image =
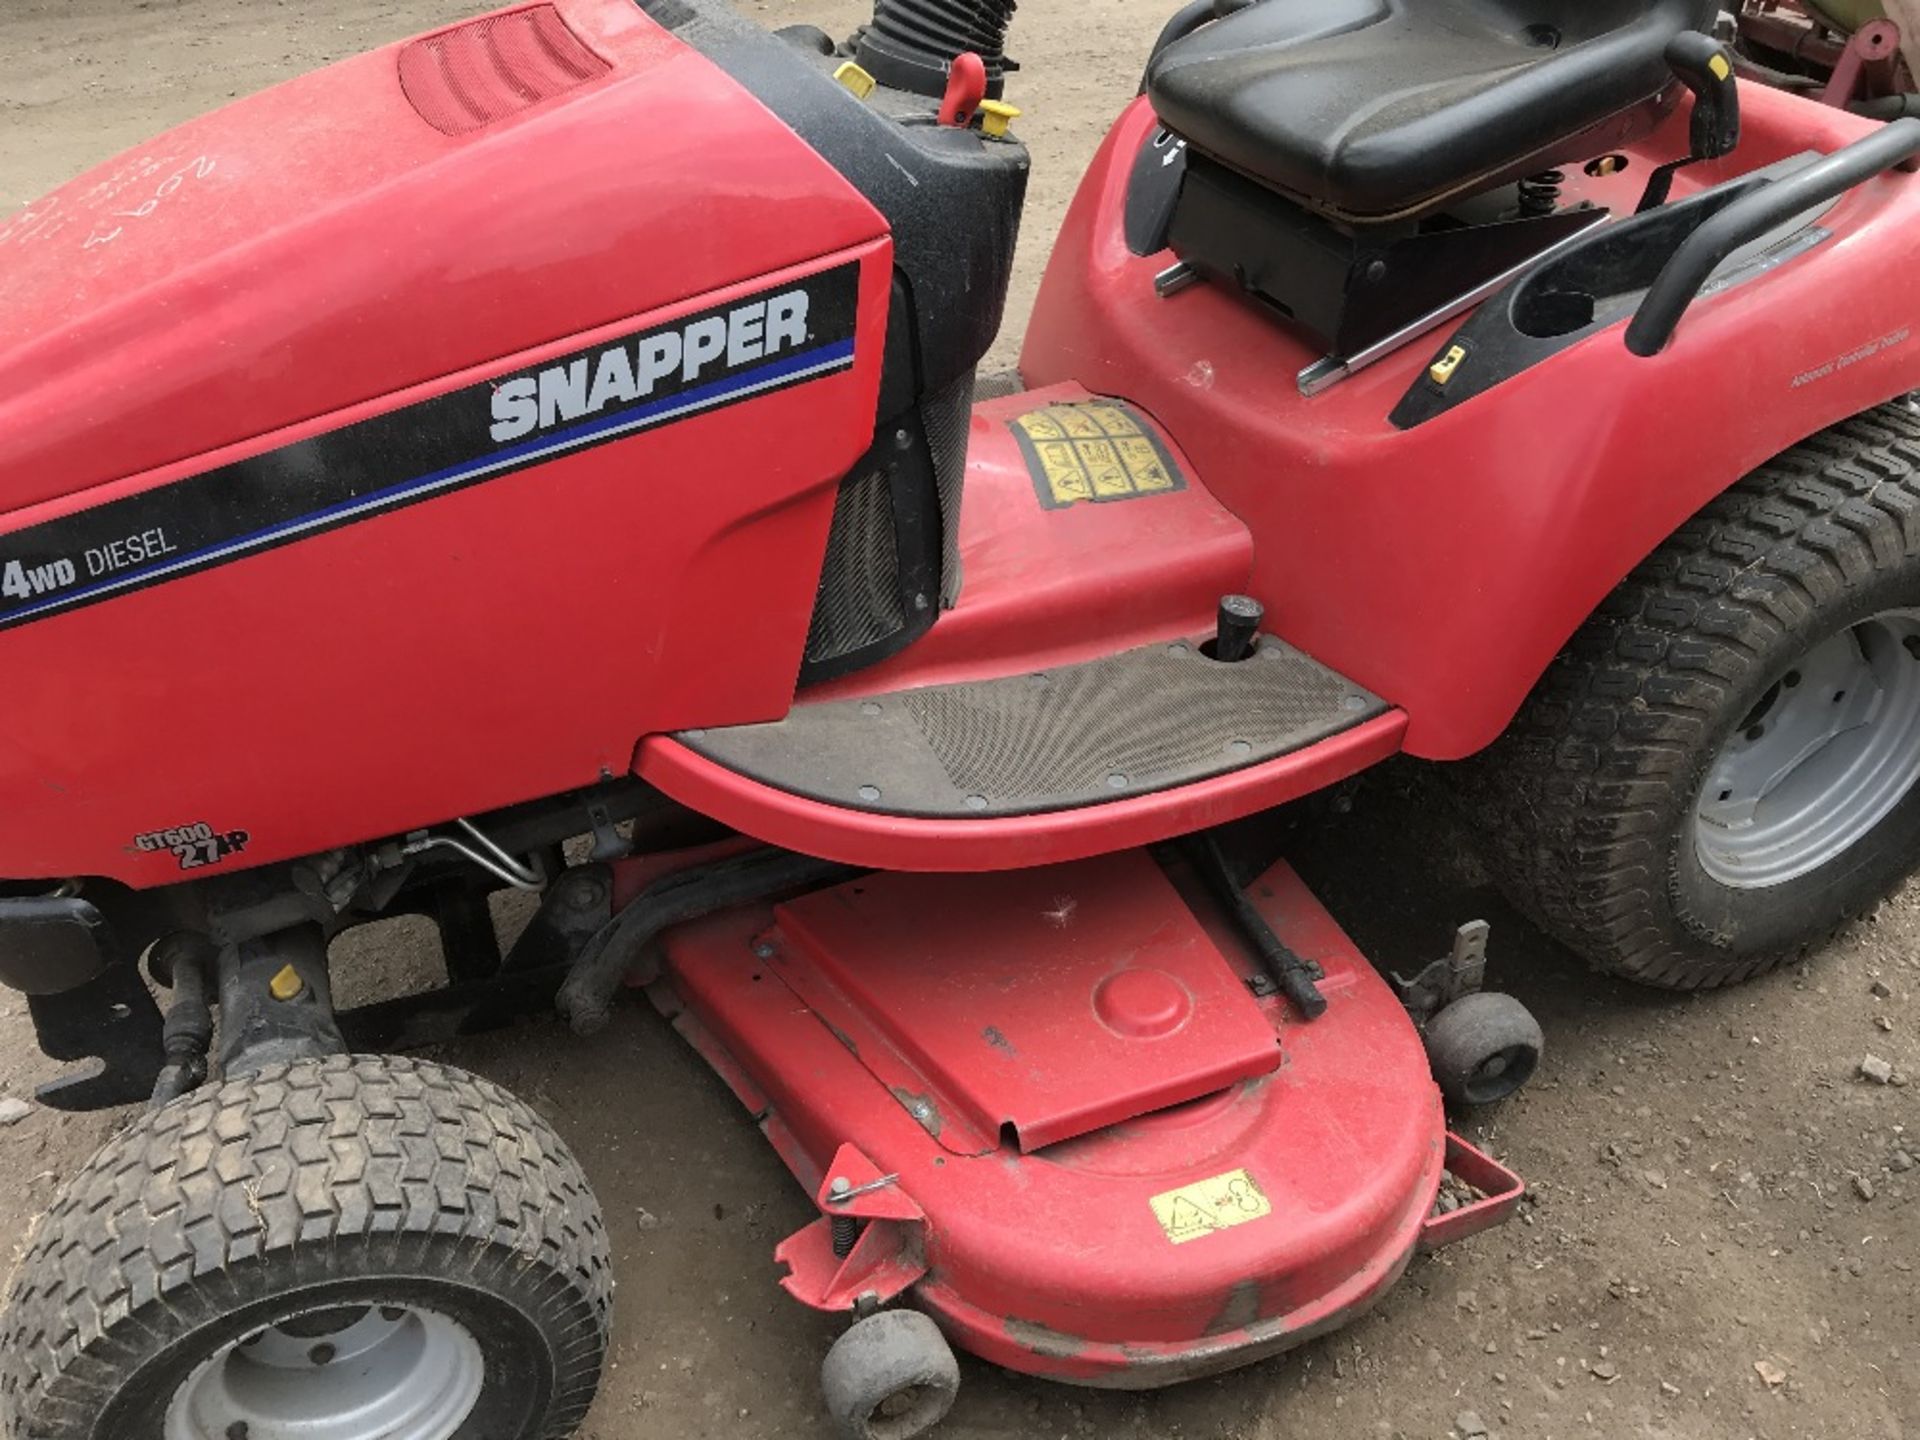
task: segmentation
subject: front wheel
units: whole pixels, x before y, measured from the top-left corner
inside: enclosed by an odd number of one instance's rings
[[[544,1121],[498,1086],[444,1066],[398,1058],[341,1056],[274,1067],[192,1093],[144,1117],[101,1149],[61,1192],[21,1261],[0,1329],[0,1430],[10,1440],[215,1440],[278,1436],[323,1440],[555,1440],[573,1433],[596,1389],[610,1318],[611,1264],[599,1210],[575,1161]]]
[[[1521,908],[1601,969],[1662,987],[1699,989],[1750,978],[1792,957],[1886,894],[1920,858],[1920,419],[1904,400],[1860,415],[1793,447],[1708,506],[1630,576],[1560,655],[1502,741],[1458,771],[1469,813],[1485,834],[1495,875]]]

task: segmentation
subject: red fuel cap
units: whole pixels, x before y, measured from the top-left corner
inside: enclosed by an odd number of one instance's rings
[[[968,51],[957,55],[950,64],[947,83],[938,115],[938,124],[951,127],[964,127],[970,124],[986,93],[987,78],[984,62],[978,54]]]

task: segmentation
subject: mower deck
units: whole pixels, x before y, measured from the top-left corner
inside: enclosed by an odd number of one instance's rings
[[[935,1318],[953,1342],[1002,1366],[1081,1384],[1150,1388],[1250,1362],[1353,1318],[1394,1282],[1422,1240],[1440,1244],[1506,1217],[1520,1196],[1519,1182],[1449,1137],[1420,1039],[1397,999],[1288,867],[1275,865],[1248,892],[1282,939],[1324,972],[1325,1015],[1305,1022],[1279,997],[1255,998],[1259,966],[1235,930],[1183,872],[1137,850],[1086,862],[992,876],[871,875],[773,907],[731,913],[670,933],[649,996],[740,1096],[786,1163],[826,1213],[776,1250],[795,1298],[826,1311],[866,1311],[903,1295]],[[1436,1221],[1434,1199],[1444,1168],[1469,1179],[1486,1198]]]

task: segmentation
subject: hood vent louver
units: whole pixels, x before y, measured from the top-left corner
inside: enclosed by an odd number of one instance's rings
[[[477,130],[581,86],[612,68],[573,33],[552,5],[539,5],[502,15],[492,16],[415,40],[399,53],[399,81],[407,99],[426,122],[446,134],[458,136]]]

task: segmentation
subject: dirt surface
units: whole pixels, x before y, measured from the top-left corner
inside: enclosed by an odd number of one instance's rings
[[[1318,810],[1289,827],[1288,851],[1373,956],[1403,971],[1442,948],[1453,924],[1482,914],[1494,922],[1493,983],[1518,993],[1543,1020],[1550,1048],[1542,1074],[1519,1100],[1463,1123],[1535,1186],[1521,1221],[1416,1264],[1382,1306],[1349,1329],[1257,1368],[1143,1397],[1068,1390],[965,1362],[962,1397],[944,1433],[952,1436],[1443,1437],[1479,1422],[1495,1435],[1895,1440],[1920,1434],[1920,1166],[1920,996],[1920,888],[1911,887],[1808,963],[1732,993],[1679,999],[1597,982],[1492,897],[1420,775],[1408,766],[1372,778],[1347,814]],[[621,1262],[613,1367],[584,1433],[593,1438],[825,1436],[814,1375],[836,1325],[792,1305],[777,1289],[769,1249],[812,1211],[724,1090],[649,1011],[634,1005],[593,1042],[576,1042],[548,1022],[451,1048],[442,1056],[508,1084],[558,1122],[600,1187]],[[0,10],[0,212],[166,125],[339,56],[470,12],[469,0],[9,0]],[[1036,167],[1009,335],[1016,333],[1078,172],[1131,89],[1166,6],[1115,0],[1029,0],[1013,47],[1027,65],[1013,86]],[[35,1211],[123,1116],[63,1117],[37,1107],[0,1129],[0,1233],[16,1252]],[[21,1098],[46,1076],[19,998],[0,992],[0,1093]],[[816,22],[839,34],[859,17],[853,0],[750,7],[768,23]],[[355,957],[356,969],[420,965],[419,949],[396,937]],[[1915,1085],[1870,1085],[1855,1070],[1870,1052]]]

